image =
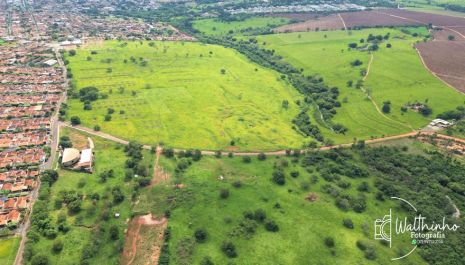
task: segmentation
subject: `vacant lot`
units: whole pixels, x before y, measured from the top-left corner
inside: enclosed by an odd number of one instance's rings
[[[289,18],[279,17],[254,17],[239,21],[221,21],[217,19],[208,19],[196,20],[193,24],[194,28],[206,34],[213,35],[240,34],[250,32],[254,30],[266,28],[273,28],[285,24],[289,22]]]
[[[413,28],[420,36],[416,38],[395,29],[367,29],[348,32],[342,31],[312,32],[268,35],[258,37],[259,43],[265,42],[266,49],[273,49],[298,68],[302,68],[307,75],[320,74],[330,86],[337,86],[341,92],[339,99],[342,103],[342,107],[338,109],[334,120],[350,128],[346,135],[334,135],[330,132],[325,132],[338,142],[346,142],[355,137],[365,139],[375,136],[396,134],[425,126],[435,115],[449,109],[453,109],[464,102],[465,97],[445,85],[431,74],[423,66],[412,44],[422,39],[421,35],[427,35],[427,29]],[[355,83],[362,78],[360,71],[367,69],[371,56],[367,51],[348,50],[348,43],[359,43],[359,39],[366,38],[369,34],[384,35],[390,32],[390,39],[381,44],[379,51],[373,52],[373,61],[364,85],[380,109],[387,100],[391,101],[391,114],[384,115],[380,114],[366,96],[362,90],[347,86],[347,81],[351,80]],[[410,102],[423,102],[427,100],[434,113],[427,118],[412,110],[402,113],[401,107]],[[358,58],[363,64],[358,67],[354,67],[349,64]],[[386,48],[386,43],[390,43],[393,48]]]
[[[0,239],[0,264],[5,265],[13,265],[15,260],[15,259],[21,239],[21,237],[11,237],[7,238],[4,238]]]
[[[279,27],[274,30],[277,32],[292,32],[311,31],[340,29],[344,29],[344,25],[341,19],[338,15],[334,14],[333,15],[325,16],[318,18],[311,19],[304,22],[286,25]]]
[[[123,146],[93,136],[95,147],[94,173],[90,174],[65,170],[58,170],[59,176],[58,180],[49,188],[42,186],[40,194],[40,199],[34,206],[35,210],[49,216],[46,223],[46,227],[34,228],[32,233],[37,240],[31,243],[29,249],[32,256],[39,255],[47,255],[50,264],[72,264],[85,258],[89,264],[118,264],[122,247],[124,242],[124,231],[127,226],[126,222],[131,217],[133,201],[130,197],[134,194],[135,178],[126,178],[125,160],[130,159],[125,155]],[[78,139],[88,136],[67,128],[62,128],[61,135],[68,135],[73,143]],[[146,166],[148,174],[153,171],[149,170],[154,158],[149,152],[143,151],[143,160],[139,164]],[[65,202],[78,195],[80,204],[79,210],[70,210],[70,203]],[[115,187],[119,187],[121,193],[124,197],[122,201],[116,199]],[[52,249],[57,242],[61,242],[63,248],[59,251]],[[113,174],[107,175],[103,181],[103,173],[111,170]],[[115,234],[110,230],[116,230]],[[26,264],[30,264],[29,258]],[[118,213],[118,218],[114,215]]]
[[[298,110],[294,102],[300,97],[294,88],[281,79],[277,73],[250,62],[236,51],[218,46],[195,43],[169,42],[124,42],[111,41],[94,48],[78,49],[76,56],[67,56],[77,90],[89,86],[94,86],[109,97],[91,102],[92,110],[84,110],[84,104],[78,99],[69,100],[70,110],[67,117],[78,115],[85,126],[92,128],[98,124],[103,131],[128,140],[137,140],[144,143],[153,144],[161,141],[170,146],[184,148],[219,149],[238,148],[242,150],[266,150],[300,146],[303,138],[291,128],[291,122]],[[110,109],[114,110],[110,121],[103,120]],[[290,103],[288,108],[283,108],[282,103],[284,99]]]
[[[199,264],[207,256],[216,264],[227,264],[230,260],[237,264],[389,264],[391,256],[397,251],[372,240],[372,221],[386,212],[392,203],[375,201],[374,177],[354,179],[342,176],[340,182],[349,182],[350,188],[338,190],[342,193],[358,196],[357,187],[364,181],[370,184],[369,192],[359,196],[366,196],[367,208],[365,212],[361,213],[340,210],[335,206],[333,197],[323,191],[325,186],[332,183],[321,178],[318,168],[330,168],[326,162],[319,161],[318,166],[302,166],[304,159],[281,158],[269,157],[264,161],[258,161],[255,157],[251,163],[244,163],[241,158],[204,158],[200,161],[194,163],[173,181],[183,184],[184,188],[178,190],[172,187],[156,187],[141,198],[138,208],[155,209],[162,214],[167,207],[172,209],[169,221],[172,236],[169,242],[169,250],[170,264]],[[251,217],[244,217],[247,212],[254,213],[259,208],[265,212],[266,220],[272,220],[278,225],[279,231],[271,232],[264,228],[266,221],[257,222]],[[370,261],[364,258],[363,253],[355,247],[357,239],[373,245],[377,254],[376,260]],[[231,241],[235,246],[237,257],[230,259],[221,251],[222,241]],[[282,186],[275,184],[272,180],[273,168],[282,168],[287,182]],[[194,232],[199,229],[206,231],[207,237],[204,242],[196,242]],[[336,246],[332,249],[326,247],[324,243],[325,237],[333,237]],[[353,221],[355,229],[345,228],[342,223],[343,218],[349,218]],[[410,264],[424,264],[416,252],[409,259]],[[228,191],[228,196],[220,197],[220,190]],[[290,176],[291,172],[298,172],[298,176],[294,178]],[[170,159],[171,163],[181,163],[180,160]],[[406,243],[399,248],[407,247]]]

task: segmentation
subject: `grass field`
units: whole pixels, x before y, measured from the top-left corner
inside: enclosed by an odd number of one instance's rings
[[[21,239],[21,237],[11,237],[7,238],[4,238],[0,239],[0,264],[5,265],[11,265],[14,263],[17,252]]]
[[[335,135],[326,130],[326,135],[338,142],[347,142],[354,138],[369,138],[402,133],[423,127],[439,113],[461,104],[465,100],[464,96],[445,85],[426,70],[412,45],[416,41],[420,41],[423,37],[414,37],[403,33],[397,29],[366,29],[350,32],[338,31],[294,33],[266,35],[258,37],[259,43],[265,42],[266,49],[273,49],[286,60],[309,75],[320,74],[329,86],[339,86],[340,92],[339,100],[343,102],[341,107],[333,120],[346,126],[350,130],[344,135]],[[360,71],[367,68],[370,60],[370,55],[367,51],[348,50],[348,44],[367,37],[370,33],[376,35],[380,34],[385,35],[388,31],[391,35],[390,39],[381,44],[379,50],[373,53],[373,63],[363,87],[368,90],[380,109],[385,101],[391,101],[391,113],[384,115],[380,114],[362,90],[347,86],[347,81],[352,80],[355,84],[357,80],[362,79]],[[423,103],[426,99],[433,112],[428,118],[409,109],[406,113],[401,113],[401,106],[417,101]],[[409,29],[413,33],[419,33],[424,36],[428,34],[425,28]],[[363,62],[362,66],[354,67],[349,63],[357,59]],[[390,43],[393,48],[385,48],[386,43]]]
[[[252,163],[246,164],[239,158],[204,158],[200,162],[196,162],[185,172],[183,177],[173,180],[184,184],[185,188],[172,191],[172,186],[157,186],[153,190],[142,196],[136,208],[151,209],[161,215],[167,203],[166,198],[175,198],[168,226],[171,227],[170,254],[172,264],[199,264],[204,257],[209,256],[215,264],[228,264],[229,260],[237,264],[391,264],[390,258],[397,250],[387,247],[372,239],[372,221],[380,216],[392,206],[388,201],[381,203],[374,198],[374,193],[367,194],[367,211],[361,214],[350,211],[345,213],[334,205],[334,199],[322,191],[321,187],[328,183],[319,176],[312,166],[310,173],[299,164],[292,163],[290,158],[278,158],[270,157],[265,161],[259,161],[254,158]],[[250,238],[242,235],[230,235],[237,232],[244,211],[254,211],[260,208],[265,210],[268,219],[274,220],[279,226],[279,233],[267,232],[261,223]],[[288,177],[285,186],[279,186],[270,181],[274,164],[282,164],[284,160],[290,164],[285,170],[287,177],[292,170],[301,173],[297,178]],[[374,245],[378,257],[372,261],[365,259],[362,252],[355,246],[358,239]],[[221,251],[220,246],[224,240],[230,240],[235,244],[238,255],[236,259],[228,259]],[[204,243],[187,244],[197,228],[204,228],[208,234],[208,240]],[[345,178],[353,186],[345,191],[353,195],[357,194],[356,187],[363,181],[368,181],[372,187],[375,178],[359,179]],[[334,237],[336,244],[333,254],[324,244],[323,239],[328,236]],[[416,253],[401,264],[424,264]],[[347,229],[342,224],[343,218],[352,218],[356,229]],[[218,192],[222,189],[228,189],[230,194],[227,199],[221,199]],[[310,193],[317,194],[317,199],[314,203],[304,199]],[[233,187],[233,182],[241,181],[241,188]],[[311,180],[313,175],[318,176],[316,182]],[[172,166],[173,160],[164,162]],[[310,184],[308,189],[304,188],[306,184]],[[275,207],[278,202],[280,207]]]
[[[205,34],[212,35],[240,34],[246,31],[250,31],[255,29],[266,28],[273,28],[282,25],[287,24],[290,20],[286,18],[264,17],[254,17],[239,21],[225,22],[214,19],[208,19],[196,20],[193,24],[194,28]]]
[[[92,103],[92,111],[83,111],[83,103],[76,99],[70,99],[68,117],[76,115],[80,117],[84,125],[92,128],[96,125],[100,125],[103,131],[130,140],[151,144],[161,141],[170,146],[184,148],[219,149],[227,149],[233,140],[235,147],[240,150],[268,150],[289,147],[300,147],[303,139],[291,126],[291,121],[299,110],[293,102],[301,96],[275,72],[252,63],[236,51],[218,46],[195,43],[167,42],[154,42],[151,47],[148,42],[128,42],[107,41],[102,45],[78,49],[76,56],[67,56],[73,75],[73,80],[78,89],[88,86],[94,86],[109,95],[108,99],[100,99]],[[109,122],[104,121],[108,108],[113,108],[115,112]],[[290,104],[288,110],[282,107],[282,100],[288,100]],[[123,94],[118,88],[124,87]],[[142,66],[142,61],[146,61],[146,66]],[[93,56],[90,51],[97,51]]]
[[[40,236],[40,240],[32,244],[32,255],[43,254],[48,256],[50,264],[78,264],[82,256],[83,249],[90,245],[97,253],[89,260],[91,264],[118,264],[120,256],[120,250],[124,241],[124,230],[127,226],[126,219],[130,218],[132,213],[132,203],[131,198],[134,182],[124,182],[125,172],[124,164],[127,158],[124,153],[121,145],[94,137],[95,153],[94,173],[90,174],[63,170],[58,170],[59,178],[52,186],[47,204],[48,209],[50,210],[51,226],[55,228],[58,224],[58,215],[66,216],[65,224],[71,229],[66,233],[59,232],[55,240]],[[84,196],[81,208],[78,214],[69,214],[65,205],[57,207],[56,200],[62,191],[72,191],[76,191]],[[86,139],[87,135],[75,131],[71,129],[63,128],[60,135],[69,135],[73,143],[79,143],[82,138]],[[120,187],[125,199],[119,204],[114,203],[112,199],[112,187]],[[114,171],[114,177],[108,178],[105,183],[99,182],[99,175],[103,172],[111,169]],[[119,239],[110,239],[108,230],[112,226],[117,226],[119,231]],[[153,155],[144,150],[144,163],[150,168],[154,159]],[[52,251],[53,243],[60,239],[63,243],[63,249],[58,254]],[[99,194],[100,200],[91,199],[92,194]],[[92,245],[96,238],[101,241],[99,246]],[[109,215],[107,221],[103,217],[104,211]],[[119,219],[114,217],[115,213],[120,213]],[[80,182],[85,182],[81,188]]]

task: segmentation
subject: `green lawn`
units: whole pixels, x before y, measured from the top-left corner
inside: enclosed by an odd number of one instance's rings
[[[94,173],[90,174],[63,170],[59,170],[59,179],[53,184],[46,202],[49,210],[51,228],[55,230],[58,225],[57,219],[60,214],[66,216],[65,225],[71,229],[66,233],[58,231],[56,239],[49,239],[40,235],[39,240],[31,246],[33,255],[42,254],[47,255],[51,264],[78,264],[82,256],[83,249],[96,240],[100,240],[100,245],[91,247],[97,253],[89,260],[91,264],[119,264],[120,249],[123,245],[124,239],[124,231],[127,227],[126,220],[132,217],[132,202],[131,197],[135,183],[131,181],[127,182],[123,180],[125,176],[125,161],[128,159],[123,152],[123,146],[96,137],[92,137],[95,144],[95,156]],[[65,204],[58,208],[55,202],[61,192],[74,190],[83,195],[81,210],[78,214],[69,214]],[[115,204],[112,199],[112,187],[120,187],[125,198],[121,203]],[[114,171],[114,177],[110,178],[104,183],[99,182],[99,175],[103,172],[111,169]],[[150,168],[149,173],[153,170],[151,166],[154,160],[154,156],[145,150],[143,163]],[[109,227],[114,225],[119,228],[119,239],[113,241],[109,237]],[[56,253],[52,251],[53,242],[60,240],[64,243],[62,252]],[[63,128],[60,135],[68,135],[71,129]],[[100,199],[94,201],[90,196],[95,193],[99,194]],[[109,216],[108,220],[103,219],[103,212],[107,212]],[[79,187],[80,181],[84,181],[84,187]],[[115,213],[119,213],[121,217],[115,218]]]
[[[244,33],[248,31],[251,31],[262,28],[273,28],[282,25],[287,24],[290,20],[286,18],[264,17],[253,17],[240,21],[224,22],[217,19],[206,19],[196,20],[193,24],[194,28],[205,34],[212,35],[216,35],[239,34]]]
[[[334,139],[337,143],[350,141],[354,138],[366,138],[397,134],[420,128],[428,124],[437,114],[447,110],[453,109],[464,101],[465,96],[446,86],[432,75],[425,69],[412,45],[416,41],[420,41],[423,37],[414,37],[407,35],[396,29],[365,29],[351,32],[339,31],[292,33],[258,36],[259,43],[265,43],[264,48],[273,49],[286,60],[309,75],[320,74],[328,85],[338,87],[340,91],[339,101],[343,104],[333,120],[346,126],[350,130],[344,135],[335,135],[328,130],[324,131],[328,137]],[[391,101],[391,113],[387,114],[387,118],[378,113],[373,105],[362,90],[347,86],[347,81],[351,79],[354,83],[362,77],[359,70],[366,69],[370,60],[370,55],[367,51],[348,50],[348,44],[367,37],[370,33],[376,35],[380,34],[385,35],[388,31],[391,35],[390,39],[381,44],[379,50],[373,53],[374,60],[364,86],[371,91],[372,97],[381,109],[384,101]],[[400,108],[405,104],[416,101],[423,102],[427,100],[434,113],[427,118],[416,112],[409,110],[402,115]],[[407,28],[413,33],[420,33],[425,37],[428,33],[425,28]],[[364,63],[356,68],[349,63],[357,59]],[[386,43],[392,44],[392,48],[385,48]]]
[[[21,237],[17,236],[19,237],[14,237],[4,238],[0,239],[0,264],[5,265],[11,265],[14,263],[21,239]]]
[[[84,126],[93,127],[98,124],[103,131],[122,138],[152,144],[161,141],[170,146],[182,148],[227,149],[233,140],[236,147],[241,150],[269,150],[290,147],[300,147],[303,140],[302,136],[292,129],[291,121],[298,112],[298,108],[293,102],[301,97],[294,88],[279,78],[277,73],[251,62],[234,50],[219,46],[196,43],[168,42],[155,42],[153,46],[146,42],[129,42],[125,45],[117,41],[109,41],[100,46],[78,49],[76,56],[67,56],[73,75],[73,81],[78,89],[88,86],[95,86],[102,92],[108,94],[108,99],[100,99],[92,103],[92,110],[88,111],[83,110],[83,103],[76,99],[70,99],[68,117],[76,115],[80,117]],[[104,117],[109,107],[115,110],[110,122],[105,122]],[[282,100],[288,100],[290,104],[288,110],[282,107]],[[146,66],[141,66],[141,60],[146,61]],[[119,87],[124,87],[124,92],[120,93]],[[90,51],[97,51],[93,56]],[[131,61],[131,55],[136,62]]]
[[[328,183],[319,176],[316,183],[311,184],[311,176],[319,174],[313,166],[309,172],[298,164],[292,163],[290,158],[280,158],[268,157],[266,161],[259,161],[254,158],[251,164],[244,164],[241,158],[210,158],[204,157],[200,162],[196,162],[184,173],[183,177],[176,177],[173,181],[182,182],[186,188],[173,191],[172,186],[157,186],[151,192],[143,193],[136,208],[145,209],[153,209],[160,215],[167,206],[167,197],[171,198],[173,210],[168,224],[171,228],[170,253],[172,264],[199,264],[204,257],[209,256],[215,264],[228,264],[229,260],[237,264],[391,264],[390,258],[398,250],[391,249],[372,239],[372,222],[387,211],[392,204],[386,201],[382,203],[376,200],[374,192],[367,194],[367,211],[361,214],[352,211],[346,212],[337,208],[332,197],[322,191],[321,187]],[[249,238],[242,236],[231,236],[231,231],[236,231],[245,211],[254,211],[260,208],[265,210],[268,219],[274,220],[279,226],[279,232],[273,233],[265,230],[263,224],[259,225],[255,233]],[[274,164],[280,164],[284,160],[291,164],[285,169],[287,182],[284,186],[275,185],[271,180]],[[363,254],[355,245],[358,239],[374,245],[377,253],[377,260],[371,261],[364,258]],[[210,236],[206,242],[187,247],[183,246],[198,228],[204,228]],[[236,246],[238,258],[228,259],[219,249],[224,240],[231,240]],[[346,177],[342,179],[351,182],[352,188],[345,190],[348,194],[357,195],[356,187],[363,181],[368,181],[371,187],[376,178],[356,179]],[[336,244],[334,256],[323,243],[323,239],[328,236],[334,237]],[[424,264],[415,252],[415,254],[401,264]],[[356,229],[347,229],[342,224],[343,218],[352,218]],[[310,193],[317,193],[318,199],[314,202],[305,201],[305,197]],[[221,199],[218,192],[222,189],[228,189],[230,194],[227,199]],[[295,170],[301,173],[297,178],[290,178],[288,173]],[[239,180],[243,185],[238,189],[231,184]],[[165,163],[172,166],[174,161],[164,159]],[[310,184],[308,189],[302,188],[305,183]],[[369,231],[362,229],[364,223]],[[279,203],[280,208],[276,208],[275,203]],[[219,180],[220,176],[224,176],[224,180]]]

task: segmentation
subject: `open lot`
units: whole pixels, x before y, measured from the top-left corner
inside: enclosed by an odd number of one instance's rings
[[[411,31],[416,31],[421,35],[415,38],[396,29],[369,29],[350,31],[307,32],[269,35],[258,37],[259,43],[266,42],[265,48],[274,50],[292,64],[299,68],[304,69],[304,73],[309,75],[320,74],[328,85],[338,87],[341,91],[339,98],[342,102],[342,106],[333,120],[346,126],[350,130],[344,135],[333,135],[329,130],[325,133],[338,142],[347,142],[355,137],[365,139],[375,136],[398,134],[423,127],[436,115],[446,110],[453,109],[464,102],[464,96],[448,87],[430,73],[425,68],[412,45],[428,33],[426,28],[412,28]],[[367,51],[348,50],[348,43],[359,43],[360,39],[367,37],[370,33],[374,35],[390,33],[390,39],[381,44],[379,50],[373,53],[373,60],[368,74],[364,83],[364,87],[369,90],[372,98],[380,109],[384,101],[391,100],[391,113],[383,116],[367,98],[362,90],[347,86],[347,81],[352,80],[354,84],[358,80],[362,79],[360,71],[367,68],[372,57]],[[401,107],[409,102],[424,102],[426,98],[433,111],[432,115],[425,117],[411,109],[402,114]],[[354,67],[349,64],[358,58],[363,64],[358,67]],[[393,48],[386,48],[386,43],[390,43]]]
[[[127,226],[127,221],[131,218],[133,201],[131,199],[134,184],[131,180],[125,181],[125,161],[129,158],[124,154],[123,146],[97,137],[93,137],[95,148],[94,174],[69,171],[62,169],[58,170],[59,178],[49,189],[42,187],[40,198],[48,193],[46,201],[42,199],[37,202],[34,209],[48,215],[49,219],[47,225],[51,231],[55,231],[55,236],[38,234],[38,230],[34,228],[32,232],[37,241],[33,241],[28,250],[31,255],[48,255],[49,264],[73,264],[85,257],[90,264],[118,264],[122,247],[124,242],[124,232]],[[63,194],[69,194],[70,198],[74,193],[82,199],[80,209],[77,213],[69,211],[69,206],[65,202],[57,203],[67,197]],[[61,135],[68,135],[73,143],[79,143],[81,138],[88,136],[68,128],[61,128]],[[154,158],[148,151],[143,151],[144,158],[141,163],[150,168]],[[115,203],[113,188],[119,187],[124,197],[123,201]],[[113,169],[113,175],[102,182],[100,175]],[[54,242],[62,242],[62,251],[53,251]],[[111,227],[116,227],[117,231],[116,237],[110,236]],[[60,230],[62,226],[66,227],[70,230],[66,232]],[[30,264],[32,260],[28,259],[26,264]],[[117,212],[119,217],[114,217]]]
[[[154,144],[161,141],[172,147],[211,149],[267,150],[301,146],[302,138],[291,126],[291,121],[299,111],[294,102],[301,97],[294,88],[279,78],[278,73],[252,63],[236,51],[218,46],[195,43],[167,42],[127,42],[109,41],[100,46],[78,49],[76,56],[67,56],[77,90],[89,86],[94,86],[109,97],[91,103],[93,110],[83,110],[84,104],[77,99],[70,100],[70,109],[67,116],[79,116],[83,124],[91,129],[98,124],[103,131],[128,140],[135,140],[148,144]],[[115,111],[110,121],[103,121],[110,107]],[[288,109],[282,107],[282,100],[290,101]]]
[[[15,259],[21,239],[21,237],[10,237],[6,238],[1,238],[0,241],[0,264],[5,265],[13,265],[15,260]]]
[[[171,186],[159,186],[143,194],[137,208],[154,209],[161,215],[167,208],[172,209],[169,220],[171,235],[169,242],[170,264],[199,264],[205,257],[209,257],[215,264],[226,264],[230,261],[241,264],[390,264],[390,257],[409,244],[403,244],[397,251],[372,240],[372,220],[384,214],[392,205],[390,201],[380,202],[375,199],[375,187],[371,188],[375,179],[371,177],[354,179],[343,176],[341,180],[350,182],[350,188],[340,191],[357,197],[357,188],[363,180],[370,184],[370,192],[365,194],[367,201],[367,210],[362,213],[340,210],[334,204],[334,198],[324,192],[324,186],[331,183],[321,177],[318,167],[327,168],[320,160],[318,166],[302,167],[304,159],[293,163],[289,157],[269,157],[264,161],[258,161],[255,157],[251,163],[244,163],[241,158],[210,158],[204,157],[200,162],[195,162],[180,176],[173,181],[184,186],[180,189],[175,189]],[[279,227],[279,231],[274,233],[266,230],[263,223],[244,218],[244,213],[261,209],[265,211],[267,220],[273,220]],[[374,246],[377,256],[373,261],[365,259],[362,252],[355,245],[359,239]],[[286,184],[281,186],[271,182],[273,168],[285,166]],[[221,250],[222,241],[230,241],[236,246],[237,258],[228,259]],[[195,241],[194,232],[201,227],[209,235],[205,242],[199,243]],[[405,264],[424,264],[417,252],[405,260]],[[331,250],[324,245],[324,237],[331,237],[335,239],[335,248]],[[351,218],[356,229],[347,229],[341,224],[344,218]],[[220,190],[229,190],[228,198],[220,198]],[[299,172],[299,176],[295,178],[290,177],[290,172]],[[176,160],[170,159],[172,164]]]
[[[290,19],[283,17],[254,17],[239,21],[229,21],[231,22],[220,21],[217,19],[203,19],[194,21],[193,25],[195,29],[199,30],[203,33],[210,35],[215,35],[238,34],[245,33],[248,31],[252,31],[257,29],[270,28],[270,29],[288,23]]]

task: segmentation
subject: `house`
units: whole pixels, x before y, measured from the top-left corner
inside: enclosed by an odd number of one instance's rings
[[[82,150],[81,152],[78,150],[74,148],[67,148],[63,151],[62,160],[62,166],[70,169],[83,171],[92,172],[93,160],[93,149],[90,148]]]
[[[435,120],[431,121],[429,125],[435,127],[447,128],[448,127],[454,124],[452,124],[452,123],[442,119],[433,119]]]
[[[62,155],[62,163],[61,161],[62,166],[67,167],[69,167],[77,163],[80,159],[80,151],[74,148],[65,148]]]

